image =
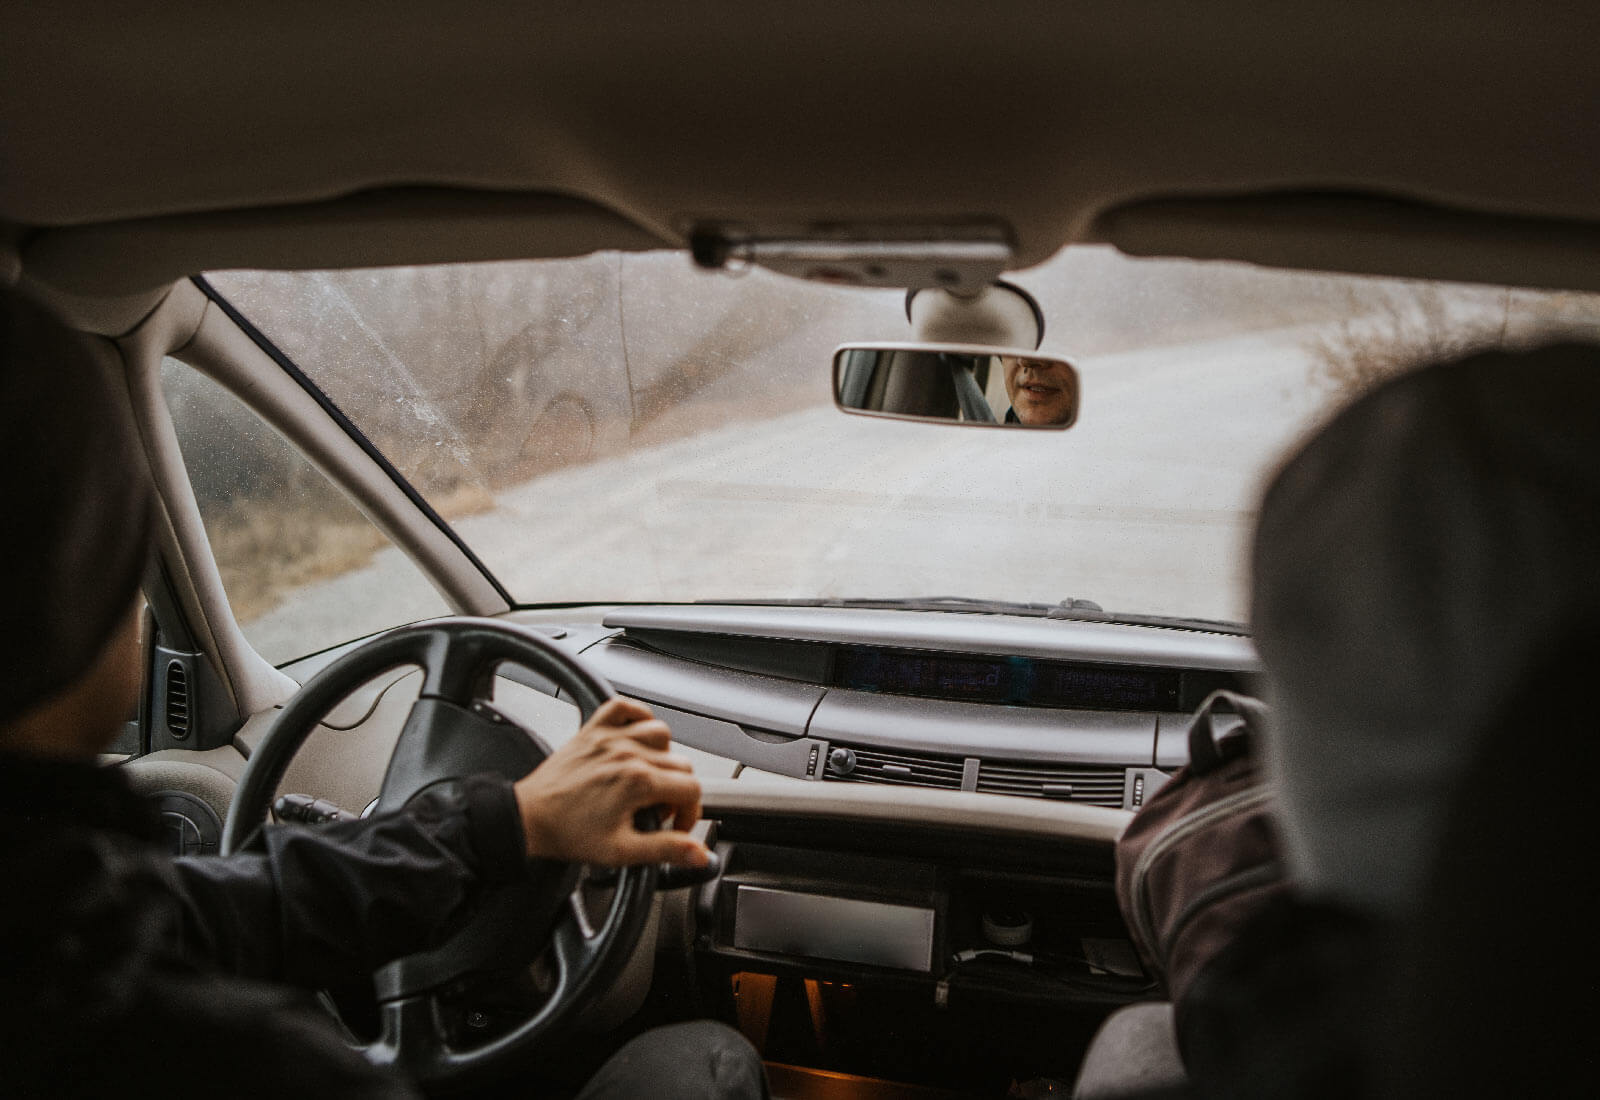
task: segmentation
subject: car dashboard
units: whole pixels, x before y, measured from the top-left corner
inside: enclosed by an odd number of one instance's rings
[[[1069,1081],[1094,1027],[1113,1007],[1153,995],[1154,985],[1132,948],[1114,899],[1113,846],[1128,818],[1185,761],[1188,714],[1212,689],[1248,687],[1258,665],[1249,640],[1230,633],[1089,621],[866,608],[698,604],[514,611],[507,617],[580,657],[624,694],[650,703],[702,779],[706,839],[723,857],[720,876],[700,886],[659,896],[660,915],[593,1027],[615,1026],[656,1004],[737,1024],[800,1096],[815,1073],[858,1075],[862,1081],[943,1082],[981,1094],[999,1085],[996,1066],[1015,1080]],[[282,786],[356,808],[375,796],[391,746],[416,695],[417,673],[399,670],[344,701],[293,762]],[[503,667],[496,681],[494,706],[554,744],[577,728],[576,709],[536,674]],[[245,756],[272,722],[270,713],[247,723],[234,742]],[[288,666],[303,681],[348,646]],[[865,1082],[848,1095],[876,1095]]]
[[[1033,797],[1135,810],[1184,759],[1188,716],[1205,696],[1217,688],[1242,687],[1257,668],[1249,641],[1231,633],[1003,615],[795,606],[673,605],[614,609],[601,620],[603,635],[583,644],[582,655],[624,693],[648,700],[668,720],[680,742],[768,773],[821,782],[864,782]]]
[[[704,780],[712,841],[723,858],[723,874],[681,902],[692,981],[708,1010],[739,1025],[774,1063],[866,1073],[876,1078],[1002,1087],[984,1073],[1005,1065],[1012,1080],[1071,1081],[1081,1045],[1110,1008],[1153,994],[1153,984],[1128,941],[1113,893],[1113,845],[1127,819],[1186,758],[1187,715],[1213,689],[1247,688],[1257,666],[1250,642],[1230,633],[1002,615],[800,606],[677,605],[613,609],[580,652],[624,693],[648,700],[685,746],[737,763],[736,778]]]

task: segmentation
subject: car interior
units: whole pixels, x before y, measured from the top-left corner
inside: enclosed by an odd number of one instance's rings
[[[708,1016],[737,1026],[759,1049],[777,1097],[1096,1096],[1167,1081],[1171,1014],[1132,948],[1113,894],[1113,845],[1128,820],[1185,760],[1189,714],[1215,689],[1260,692],[1262,667],[1234,596],[1175,602],[995,580],[959,593],[905,565],[892,540],[921,541],[961,570],[1024,542],[1028,523],[1056,523],[1049,498],[1007,509],[987,485],[913,481],[933,448],[994,448],[1018,464],[1051,463],[1088,431],[1206,464],[1234,430],[1209,419],[1143,436],[1137,419],[1114,420],[1116,384],[1051,288],[1078,279],[1072,260],[1288,273],[1329,286],[1427,286],[1529,303],[1573,332],[1600,326],[1599,22],[1591,5],[1124,3],[510,4],[280,4],[249,11],[183,2],[136,13],[105,3],[13,5],[0,14],[0,276],[116,348],[158,499],[155,558],[145,585],[145,692],[111,761],[161,804],[175,854],[226,852],[269,815],[305,823],[392,808],[418,788],[410,729],[438,737],[451,774],[531,766],[613,691],[649,703],[696,766],[716,865],[704,876],[585,868],[559,881],[561,912],[534,918],[512,901],[468,928],[451,959],[407,959],[375,975],[373,990],[326,996],[353,1043],[401,1059],[432,1089],[579,1078],[599,1051],[656,1022]],[[839,469],[829,492],[863,492],[850,522],[888,535],[806,534],[813,496],[756,475],[777,430],[752,413],[711,474],[659,475],[649,463],[700,438],[701,426],[671,427],[677,382],[653,382],[644,343],[732,333],[750,378],[791,334],[769,302],[829,303],[839,320],[810,330],[761,396],[776,417],[823,393],[816,422],[909,441],[904,455]],[[365,588],[313,575],[302,603],[316,636],[269,632],[281,597],[250,598],[242,578],[276,523],[270,512],[224,530],[214,503],[246,491],[274,446],[374,535],[353,553]],[[518,433],[492,488],[536,503],[477,503],[433,433],[452,376],[421,377],[389,332],[421,330],[446,291],[464,312],[526,313],[473,362],[504,387],[473,399],[486,439]],[[1007,401],[999,350],[1055,356],[1073,373],[1074,419],[1062,433],[992,433]],[[937,360],[923,383],[857,379],[871,412],[916,415],[920,427],[832,407],[869,355]],[[1251,506],[1236,501],[1226,537],[1196,534],[1197,585],[1236,583]],[[869,557],[880,586],[749,582],[763,562],[801,577],[851,553]],[[640,339],[566,345],[588,295],[632,314]],[[699,525],[711,532],[677,563],[624,544]],[[534,921],[552,945],[511,979],[503,956]],[[1171,510],[1125,521],[1121,557],[1150,530],[1185,531]],[[1320,399],[1260,450],[1253,472],[1319,416]],[[1096,1031],[1130,1005],[1110,1048],[1083,1072]],[[991,535],[944,534],[949,500]],[[844,428],[804,428],[819,465]],[[428,1021],[426,1049],[395,1046],[414,1016]],[[304,304],[337,292],[340,330]],[[948,367],[952,348],[978,356],[979,373]],[[1318,323],[1343,324],[1341,289]],[[1198,366],[1171,384],[1205,391]]]

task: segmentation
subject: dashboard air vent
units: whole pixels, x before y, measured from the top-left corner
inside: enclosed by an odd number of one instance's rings
[[[964,764],[963,758],[904,752],[889,752],[877,749],[836,747],[829,753],[829,762],[824,774],[825,780],[863,782],[951,789],[958,790],[962,787]]]
[[[980,764],[976,789],[980,792],[1046,798],[1118,808],[1124,805],[1124,768],[1096,768],[986,761]]]
[[[187,738],[190,728],[190,713],[189,688],[186,669],[180,661],[172,660],[166,669],[165,716],[167,727],[173,737],[180,740]]]

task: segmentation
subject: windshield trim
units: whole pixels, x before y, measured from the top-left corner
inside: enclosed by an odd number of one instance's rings
[[[1088,600],[1066,599],[1055,604],[1031,603],[954,596],[928,597],[868,597],[709,599],[690,601],[695,604],[749,606],[828,607],[898,610],[926,613],[1001,615],[1087,622],[1096,622],[1248,637],[1251,633],[1246,625],[1237,621],[1157,614],[1106,611]]]
[[[324,412],[382,471],[406,497],[411,504],[449,540],[490,585],[508,609],[519,605],[501,582],[476,553],[415,487],[322,389],[280,348],[217,290],[203,275],[193,275],[190,281],[232,321],[262,351],[322,408]]]

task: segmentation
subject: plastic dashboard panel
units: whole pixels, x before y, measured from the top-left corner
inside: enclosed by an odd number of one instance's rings
[[[1031,709],[868,694],[715,669],[674,657],[657,654],[614,639],[589,649],[584,656],[621,691],[657,704],[682,743],[769,771],[800,778],[818,778],[822,756],[832,742],[958,756],[1115,766],[1151,766],[1157,728],[1156,715]]]
[[[780,606],[676,605],[617,608],[606,613],[604,624],[618,632],[587,647],[584,655],[621,690],[663,707],[683,743],[778,774],[811,779],[824,777],[826,752],[832,744],[960,759],[1128,769],[1172,768],[1183,763],[1188,714],[1000,705],[868,692],[733,669],[635,644],[665,638],[748,639],[753,648],[805,643],[882,647],[931,653],[1009,655],[1063,661],[1250,674],[1259,664],[1249,640],[1226,634],[998,615]]]
[[[754,780],[702,780],[702,803],[707,818],[778,817],[832,823],[882,824],[905,829],[957,827],[1002,837],[1039,839],[1107,855],[1133,815],[1129,811],[974,793],[896,788],[893,799],[885,799],[882,788],[852,785],[797,784],[768,779]]]
[[[945,757],[972,773],[993,763],[1127,770],[1127,805],[1137,805],[1136,783],[1148,792],[1165,779],[1161,771],[1184,763],[1186,713],[1013,706],[858,691],[802,678],[821,674],[747,671],[650,648],[639,641],[705,639],[742,652],[741,637],[750,640],[749,653],[793,643],[881,647],[930,653],[1022,656],[1061,661],[1251,674],[1259,665],[1248,639],[1224,634],[1000,615],[794,606],[666,605],[512,612],[506,619],[540,630],[583,658],[624,693],[648,701],[672,725],[679,743],[761,771],[798,779],[824,779],[830,746]],[[302,677],[340,651],[302,662],[294,671]],[[548,694],[551,688],[510,672],[511,677]],[[973,790],[976,774],[963,778],[962,789]]]
[[[1042,710],[880,695],[831,689],[815,710],[807,732],[818,739],[918,751],[1009,759],[1113,765],[1147,765],[1152,763],[1157,722],[1154,714]]]
[[[821,688],[746,674],[709,669],[681,659],[647,652],[614,639],[589,650],[584,656],[622,692],[648,700],[672,728],[679,743],[780,776],[805,780],[827,779],[827,757],[832,745],[959,757],[962,790],[972,791],[980,779],[980,764],[1021,761],[1122,771],[1117,781],[1122,805],[1135,805],[1165,779],[1151,767],[1157,728],[1156,715],[1042,710],[886,696]],[[800,732],[775,733],[724,718],[734,708],[750,721],[765,721],[758,694],[768,685],[779,685],[793,718],[798,704],[816,700]],[[725,690],[737,706],[725,709]],[[781,704],[768,713],[784,713]]]
[[[826,693],[825,687],[718,668],[641,649],[617,638],[590,647],[583,656],[621,691],[668,707],[783,736],[797,737],[805,734],[813,712]]]
[[[951,653],[998,654],[1114,664],[1136,664],[1219,671],[1256,671],[1260,663],[1249,640],[1239,636],[1108,623],[985,614],[852,608],[743,605],[663,605],[614,609],[605,616],[604,625],[612,628],[721,634],[783,640],[837,642]]]

